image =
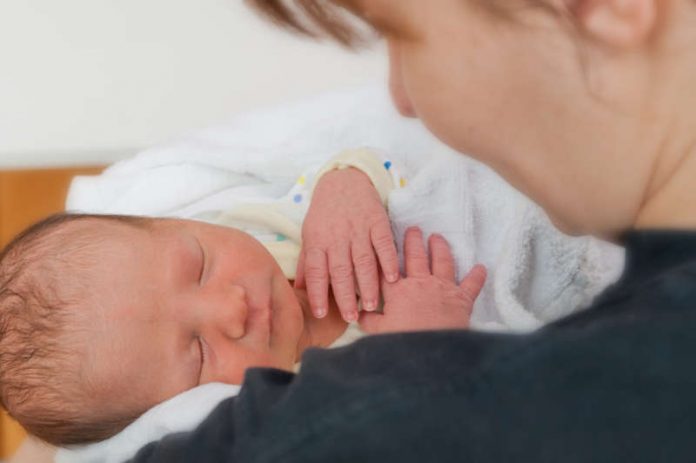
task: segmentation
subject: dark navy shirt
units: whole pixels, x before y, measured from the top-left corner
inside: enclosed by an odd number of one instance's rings
[[[597,299],[591,308],[524,336],[455,331],[396,334],[368,337],[342,349],[307,351],[299,375],[271,369],[249,369],[239,396],[223,401],[195,431],[169,436],[142,449],[133,462],[421,462],[696,462],[696,233],[643,231],[626,235],[627,267],[621,280]]]

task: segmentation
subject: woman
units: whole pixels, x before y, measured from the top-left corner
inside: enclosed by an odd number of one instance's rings
[[[145,447],[136,462],[221,461],[234,455],[234,461],[691,461],[695,450],[692,437],[696,380],[691,357],[696,351],[696,233],[696,93],[688,91],[696,76],[696,1],[684,0],[377,0],[298,1],[299,11],[278,1],[260,0],[252,2],[280,23],[311,33],[323,30],[349,44],[353,36],[348,22],[341,21],[341,7],[348,8],[384,33],[389,44],[393,100],[403,114],[418,117],[443,141],[489,165],[541,205],[563,231],[611,238],[627,245],[628,265],[622,280],[597,300],[592,308],[526,336],[489,335],[462,331],[376,336],[338,351],[308,353],[297,376],[262,370],[248,374],[240,397],[222,403],[195,432]],[[305,267],[306,277],[326,280],[325,272]]]

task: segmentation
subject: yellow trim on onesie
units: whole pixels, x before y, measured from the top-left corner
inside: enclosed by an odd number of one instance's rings
[[[389,194],[396,186],[391,175],[385,167],[384,162],[374,151],[367,148],[360,148],[342,151],[321,168],[314,178],[312,192],[316,186],[320,178],[328,172],[334,170],[341,170],[350,167],[358,168],[368,176],[378,192],[384,206],[387,207]]]

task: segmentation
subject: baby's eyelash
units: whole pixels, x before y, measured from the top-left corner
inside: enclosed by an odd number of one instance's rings
[[[208,359],[208,355],[205,341],[201,338],[203,337],[198,336],[197,341],[199,345],[200,355],[200,365],[199,380],[202,376],[202,373],[204,365]]]
[[[200,273],[198,278],[199,284],[202,284],[205,271],[206,263],[206,257],[205,250],[199,240],[198,242],[201,252],[201,266]]]

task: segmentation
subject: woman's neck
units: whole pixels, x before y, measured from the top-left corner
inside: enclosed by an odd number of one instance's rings
[[[653,174],[635,222],[635,227],[640,229],[653,228],[687,229],[696,230],[696,144],[696,94],[689,91],[696,73],[696,51],[683,45],[696,40],[696,31],[692,26],[696,16],[696,9],[676,3],[665,20],[671,22],[670,31],[661,41],[663,49],[652,77],[653,81],[650,93],[651,108],[644,133],[649,133],[652,128],[659,132],[659,147],[652,164]]]
[[[304,329],[300,340],[298,344],[297,357],[298,361],[303,353],[308,347],[328,347],[345,332],[348,325],[342,318],[332,298],[330,298],[329,308],[327,316],[321,319],[317,319],[311,312],[306,290],[294,288],[295,294],[303,312],[304,318]]]
[[[696,143],[687,150],[670,165],[664,169],[665,174],[659,179],[653,183],[639,212],[635,224],[636,229],[677,229],[696,230]]]

